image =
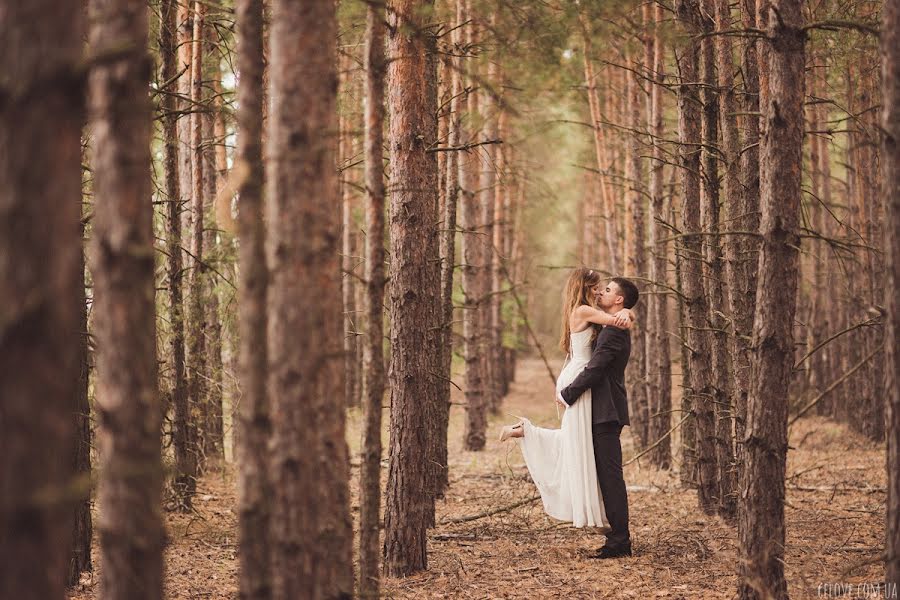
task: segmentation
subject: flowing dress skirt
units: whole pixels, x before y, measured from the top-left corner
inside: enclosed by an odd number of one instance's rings
[[[529,472],[541,495],[545,512],[550,516],[560,520],[571,522],[574,527],[592,526],[605,528],[609,527],[597,479],[591,432],[591,393],[589,389],[571,406],[565,410],[560,429],[551,429],[535,426],[527,419],[523,419],[524,437],[516,438],[526,462]],[[572,360],[563,370],[557,382],[557,391],[565,388],[583,368],[586,363]]]

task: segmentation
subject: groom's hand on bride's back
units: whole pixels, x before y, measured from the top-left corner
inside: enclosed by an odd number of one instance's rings
[[[555,398],[556,404],[565,409],[569,406],[565,401],[561,393],[561,392],[558,391]]]
[[[631,329],[635,321],[634,313],[629,309],[623,308],[614,315],[613,315],[616,320],[613,325],[617,328],[622,329]]]

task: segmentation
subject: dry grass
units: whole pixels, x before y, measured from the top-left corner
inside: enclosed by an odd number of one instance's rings
[[[683,598],[733,598],[736,587],[736,529],[718,518],[705,516],[697,508],[696,493],[679,487],[677,475],[652,469],[643,459],[626,467],[634,557],[610,561],[591,560],[585,555],[603,542],[603,536],[587,529],[575,529],[544,516],[539,501],[472,522],[440,525],[429,533],[429,571],[404,579],[385,580],[384,595],[397,598]],[[883,545],[885,492],[884,450],[842,426],[813,416],[800,421],[792,428],[788,472],[786,569],[792,598],[819,598],[819,584],[876,582],[884,578],[879,558]],[[236,598],[234,476],[230,471],[201,481],[196,515],[168,514],[167,596],[173,598]],[[487,448],[478,454],[462,450],[463,408],[453,407],[450,432],[451,486],[446,498],[437,504],[438,520],[479,513],[535,494],[515,443],[499,444],[495,436],[500,424],[514,420],[507,415],[493,416]],[[541,363],[524,360],[503,411],[528,416],[539,425],[556,426],[552,386]],[[95,598],[97,577],[86,576],[73,598]],[[352,449],[358,449],[359,415],[351,414],[347,435]],[[625,459],[635,454],[628,428],[623,436]],[[357,516],[356,485],[353,481],[353,514]]]

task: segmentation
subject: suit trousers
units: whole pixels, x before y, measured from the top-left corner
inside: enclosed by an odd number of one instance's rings
[[[628,503],[626,486],[623,478],[622,451],[620,438],[622,427],[616,422],[592,424],[592,439],[599,486],[601,491],[606,514],[612,531],[607,534],[606,547],[616,550],[630,549],[631,542],[628,524]]]

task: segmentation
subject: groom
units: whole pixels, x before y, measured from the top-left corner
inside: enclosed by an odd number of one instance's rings
[[[631,343],[629,330],[605,326],[597,336],[591,360],[571,384],[558,393],[557,402],[572,405],[586,390],[591,389],[592,419],[592,439],[598,480],[611,530],[607,535],[606,543],[591,557],[602,559],[632,555],[628,524],[628,508],[626,487],[623,476],[622,453],[620,438],[622,428],[629,423],[626,389],[624,385],[624,372],[630,356]],[[597,298],[597,307],[611,315],[624,308],[632,309],[638,301],[638,288],[629,280],[617,277],[609,281],[605,288],[600,289]]]

